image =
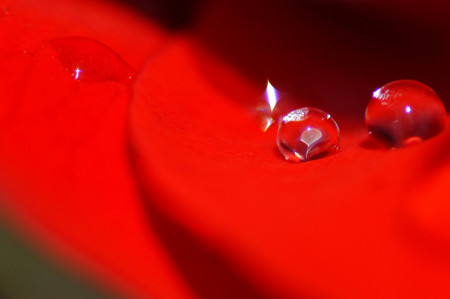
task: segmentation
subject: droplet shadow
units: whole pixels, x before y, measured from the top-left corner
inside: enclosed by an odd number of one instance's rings
[[[274,146],[273,148],[273,152],[276,157],[280,160],[286,163],[293,164],[298,164],[307,163],[311,161],[319,160],[324,158],[331,157],[341,152],[341,149],[340,149],[336,151],[326,152],[316,155],[309,159],[305,161],[299,162],[290,161],[286,160],[280,152],[277,146]]]
[[[369,136],[370,137],[366,137],[363,141],[362,140],[359,144],[360,147],[364,149],[371,150],[378,150],[376,151],[386,150],[386,148]]]

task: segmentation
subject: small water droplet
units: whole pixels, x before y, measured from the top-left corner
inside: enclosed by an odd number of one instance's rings
[[[306,161],[315,158],[337,151],[339,147],[339,130],[338,126],[331,116],[320,109],[312,108],[302,108],[291,112],[280,119],[277,138],[278,148],[286,160],[295,162]]]
[[[61,62],[65,68],[75,80],[84,81],[101,81],[105,80],[116,81],[127,83],[131,81],[135,76],[135,72],[121,57],[108,47],[98,41],[89,38],[81,37],[65,37],[52,40],[51,44],[58,54]]]
[[[368,104],[366,111],[365,118],[366,125],[371,135],[387,147],[400,147],[410,144],[414,144],[437,135],[442,131],[445,125],[446,114],[444,106],[438,95],[428,86],[420,82],[411,80],[400,80],[389,83],[374,91],[371,99]]]

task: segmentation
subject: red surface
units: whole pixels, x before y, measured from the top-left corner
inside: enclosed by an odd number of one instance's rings
[[[276,152],[274,136],[264,135],[247,112],[222,93],[197,66],[199,62],[210,63],[190,41],[179,41],[155,62],[148,65],[136,86],[138,95],[145,91],[149,95],[135,98],[132,108],[131,121],[132,137],[143,184],[151,196],[151,206],[203,241],[203,247],[213,248],[214,252],[233,264],[250,285],[256,284],[270,293],[295,297],[315,295],[334,298],[349,297],[414,297],[439,296],[450,292],[446,283],[449,277],[448,266],[434,264],[434,249],[427,248],[430,243],[448,242],[445,217],[437,224],[431,214],[420,215],[416,204],[427,206],[429,177],[439,170],[444,173],[445,163],[430,167],[435,160],[447,155],[445,151],[437,155],[436,148],[447,148],[449,132],[445,133],[426,143],[398,151],[387,151],[360,145],[367,135],[363,123],[349,129],[347,122],[342,130],[342,149],[340,153],[326,158],[299,164],[286,163]],[[196,267],[185,266],[183,259],[195,242],[188,239],[185,243],[166,237],[175,255],[179,256],[181,268],[185,267],[186,275],[207,277],[214,274],[215,268],[202,272]],[[433,231],[415,232],[421,221],[433,226],[441,234],[436,240]],[[433,192],[433,201],[444,204],[448,189],[442,185],[439,192]],[[197,285],[209,296],[218,296],[214,289],[206,290],[207,286]],[[159,227],[162,235],[168,235],[163,221]],[[196,106],[191,104],[186,98],[195,99]],[[419,189],[424,195],[417,200]],[[198,257],[197,261],[200,266],[204,260]]]
[[[0,84],[2,95],[0,114],[0,163],[2,184],[8,193],[1,201],[30,234],[72,265],[79,261],[79,268],[136,296],[163,298],[311,298],[447,298],[450,293],[450,207],[448,199],[450,133],[448,125],[442,134],[418,145],[388,152],[368,143],[363,120],[363,109],[377,85],[407,75],[428,83],[446,100],[450,94],[444,71],[450,60],[447,54],[445,4],[432,9],[434,17],[416,23],[425,27],[391,33],[385,30],[378,40],[364,39],[371,27],[360,26],[355,32],[356,15],[374,16],[364,10],[327,15],[322,7],[306,6],[297,11],[279,4],[262,3],[256,11],[250,0],[236,10],[233,2],[221,1],[208,5],[192,32],[169,39],[149,20],[143,20],[120,6],[99,2],[62,1],[60,10],[48,9],[56,4],[50,1],[30,2],[12,1],[8,15],[1,18],[0,37],[7,42],[0,45]],[[277,151],[274,130],[263,133],[251,112],[263,91],[265,76],[273,77],[273,83],[298,101],[330,112],[342,130],[341,151],[329,157],[298,164],[286,163]],[[118,66],[126,62],[139,72],[136,81],[125,83],[115,80],[75,81],[50,41],[65,36],[83,36],[98,40],[118,53],[125,61],[112,59]],[[404,10],[406,16],[418,16],[421,7],[414,2]],[[103,57],[118,57],[97,47],[99,59],[88,60],[101,66]],[[400,1],[391,6],[380,4],[390,12],[398,12]],[[401,24],[409,18],[393,20],[384,15],[391,24]],[[234,22],[224,22],[232,13]]]
[[[113,42],[123,45],[117,49],[138,68],[141,61],[152,55],[164,42],[164,34],[156,26],[138,19],[123,7],[101,2],[94,5],[78,1],[59,3],[40,1],[38,6],[33,2],[16,2],[8,7],[8,14],[0,18],[0,34],[6,43],[1,43],[0,54],[2,100],[1,105],[1,145],[0,155],[2,194],[2,207],[15,217],[14,223],[38,245],[67,266],[90,278],[94,278],[113,291],[125,292],[138,297],[190,297],[190,292],[155,236],[146,216],[128,162],[126,126],[127,113],[131,95],[130,86],[123,83],[133,71],[113,50],[89,38],[67,38],[54,40],[62,31],[65,36],[84,36],[111,44],[111,36],[122,40]],[[68,20],[84,18],[90,15],[101,17],[92,24],[80,22],[73,24]],[[75,81],[72,68],[77,63],[83,70],[79,79]],[[136,43],[135,31],[139,31],[139,48],[130,50],[127,45]],[[116,21],[128,20],[125,26],[115,31]],[[32,4],[36,5],[33,16],[26,15]],[[109,28],[105,33],[101,28]]]

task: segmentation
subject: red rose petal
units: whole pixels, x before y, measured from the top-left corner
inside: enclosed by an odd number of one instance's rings
[[[109,10],[109,4],[84,5],[80,3],[54,4],[61,9],[58,13],[49,9],[50,1],[34,4],[33,16],[24,13],[29,11],[24,2],[15,2],[8,6],[9,15],[0,18],[0,35],[6,43],[0,43],[0,84],[2,91],[0,118],[0,162],[2,190],[1,206],[14,215],[14,222],[35,241],[72,267],[87,275],[101,279],[108,287],[140,297],[161,296],[191,298],[190,292],[152,231],[145,213],[129,166],[125,131],[130,92],[129,86],[120,82],[121,73],[129,74],[130,67],[118,56],[105,46],[94,46],[88,50],[92,57],[78,56],[79,40],[74,42],[73,47],[50,44],[48,39],[59,36],[54,32],[62,28],[64,33],[92,33],[87,36],[109,39],[114,35],[133,31],[135,20],[130,19],[130,26],[113,33],[113,27],[104,32],[100,30],[117,21],[103,15],[103,9]],[[92,80],[75,80],[67,70],[72,60],[81,58],[94,70]],[[65,24],[69,27],[47,27],[48,24],[59,24],[65,18],[76,19],[86,14],[99,15],[94,24]],[[136,52],[136,64],[157,47],[154,41],[148,42],[144,36],[141,46]],[[158,30],[147,28],[138,33],[150,34],[147,38],[162,41]],[[127,39],[121,40],[123,53],[130,49],[130,44],[136,40],[132,32]],[[126,19],[132,17],[116,8],[108,12]],[[109,72],[99,72],[99,67],[104,71],[104,58],[108,58]]]
[[[147,215],[155,229],[198,296],[218,298],[261,297],[268,295],[350,297],[435,297],[448,293],[449,268],[445,263],[438,269],[432,256],[436,251],[444,256],[447,242],[446,201],[441,199],[449,192],[442,178],[448,164],[434,168],[432,163],[440,149],[447,149],[448,132],[419,146],[392,152],[372,150],[359,146],[366,135],[364,128],[353,124],[354,120],[337,115],[336,119],[343,131],[342,152],[329,158],[305,163],[301,166],[284,163],[275,150],[273,135],[263,135],[244,107],[235,103],[252,96],[257,88],[189,42],[176,43],[158,59],[147,65],[137,87],[131,116],[132,142],[142,186],[149,197],[146,203],[148,215],[143,213],[126,159],[124,123],[129,94],[125,87],[113,81],[86,86],[75,94],[68,92],[69,83],[63,79],[61,65],[50,63],[50,68],[37,68],[33,58],[22,59],[22,52],[6,50],[0,65],[11,73],[2,76],[5,100],[1,105],[2,136],[1,162],[6,182],[19,185],[15,198],[9,202],[34,225],[38,224],[60,243],[79,251],[80,259],[100,268],[103,275],[110,273],[114,281],[129,282],[131,288],[148,296],[189,297],[189,293],[148,229]],[[111,11],[98,15],[97,4],[75,2],[61,10],[49,9],[52,1],[24,2],[44,9],[38,14],[28,7],[20,12],[31,12],[27,17],[51,38],[69,35],[81,35],[99,39],[115,49],[135,67],[140,67],[154,38],[143,39],[143,31],[132,35],[120,21],[113,29],[100,19],[95,30],[71,13],[76,6],[90,7],[93,16],[111,15]],[[11,25],[0,32],[22,51],[21,42],[31,49],[38,49],[46,43],[30,34],[11,35]],[[321,78],[321,69],[314,60],[308,66],[315,78]],[[25,78],[29,85],[24,91],[24,104],[15,100]],[[45,77],[58,73],[54,91]],[[53,25],[66,24],[60,35]],[[33,74],[28,79],[28,68],[34,65]],[[322,81],[311,79],[309,83],[324,85]],[[224,79],[220,86],[211,77]],[[426,201],[427,194],[435,194],[432,201]],[[69,97],[67,102],[61,101],[62,96]],[[321,88],[326,96],[329,88]],[[143,47],[131,47],[142,42]]]
[[[421,182],[436,169],[422,170],[430,162],[428,154],[443,146],[448,137],[444,134],[423,144],[396,151],[375,150],[361,146],[367,135],[363,122],[355,126],[350,119],[337,116],[336,120],[342,127],[342,152],[329,157],[300,164],[285,163],[276,152],[274,136],[263,134],[244,106],[237,105],[235,98],[223,92],[204,70],[214,68],[219,72],[230,73],[226,66],[210,56],[194,43],[186,39],[174,43],[159,59],[148,64],[136,84],[136,92],[131,111],[131,128],[135,162],[143,186],[149,195],[148,204],[152,207],[155,226],[184,272],[199,293],[214,297],[223,294],[246,297],[256,294],[247,291],[256,285],[267,294],[297,297],[308,296],[377,298],[382,297],[432,297],[450,293],[450,287],[446,282],[450,277],[450,268],[439,269],[419,251],[428,249],[420,244],[430,238],[413,234],[414,242],[405,239],[405,228],[414,231],[408,206],[418,190],[427,187]],[[218,260],[226,261],[234,271],[229,276],[216,276],[219,266],[208,268],[209,260],[190,253],[205,249]],[[199,282],[200,277],[212,277],[215,287]],[[437,194],[449,194],[449,187],[441,184]],[[233,85],[245,84],[236,73]],[[235,284],[236,279],[246,284],[247,288]],[[170,230],[171,226],[179,227],[176,235]]]

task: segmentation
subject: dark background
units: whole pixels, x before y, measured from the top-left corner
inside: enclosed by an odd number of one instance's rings
[[[448,86],[450,62],[449,25],[448,17],[449,5],[444,1],[405,1],[401,0],[385,1],[303,0],[255,1],[221,0],[217,1],[197,0],[188,1],[176,0],[165,1],[123,0],[127,3],[172,31],[190,31],[205,46],[260,85],[268,79],[281,91],[292,95],[306,105],[312,105],[330,112],[361,119],[368,100],[373,90],[391,81],[401,79],[414,79],[424,82],[436,90],[448,107],[450,96],[450,90]]]

